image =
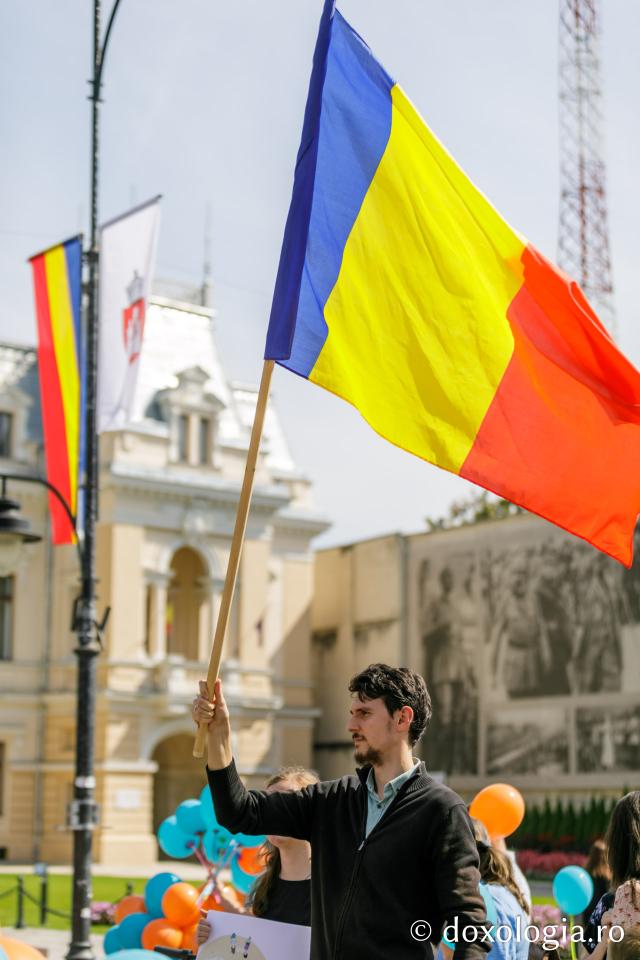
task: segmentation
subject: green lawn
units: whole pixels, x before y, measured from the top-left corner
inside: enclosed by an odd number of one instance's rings
[[[119,899],[125,894],[128,882],[133,885],[133,893],[142,895],[148,878],[120,878],[96,876],[93,880],[93,900],[112,902]],[[15,891],[6,897],[2,894],[16,887],[17,875],[11,874],[0,874],[0,927],[9,928],[14,927],[16,921],[17,895]],[[50,875],[48,883],[48,907],[69,915],[71,911],[71,876]],[[32,875],[26,875],[24,879],[25,883],[25,892],[35,899],[35,904],[25,896],[24,920],[25,926],[34,927],[39,925],[40,878]],[[69,922],[66,918],[48,914],[46,926],[55,929],[69,929]],[[533,896],[533,904],[554,904],[553,897]],[[94,925],[92,929],[96,932],[103,932],[109,927]]]
[[[132,883],[133,893],[142,895],[148,878],[132,879],[96,876],[93,880],[93,901],[112,901],[120,899],[126,892],[127,883]],[[71,876],[49,874],[48,885],[48,907],[69,915],[71,911],[72,893]],[[0,927],[9,928],[15,926],[17,906],[17,892],[2,897],[5,892],[16,887],[17,874],[0,874]],[[39,877],[32,875],[24,875],[25,892],[35,899],[35,904],[25,896],[24,925],[30,927],[39,926],[39,909],[41,882]],[[46,926],[55,929],[69,929],[70,923],[66,918],[48,914]],[[109,927],[96,925],[92,929],[96,932],[103,932]]]
[[[532,897],[533,905],[554,905],[555,901],[552,896],[537,896],[535,895]]]

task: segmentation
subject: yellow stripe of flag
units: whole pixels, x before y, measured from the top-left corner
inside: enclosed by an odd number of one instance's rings
[[[65,252],[63,245],[53,249],[45,255],[45,265],[51,322],[51,326],[62,397],[69,461],[71,504],[74,511],[77,501],[77,471],[79,444],[79,434],[80,388],[75,335]]]
[[[379,433],[405,449],[455,473],[460,471],[513,352],[513,336],[505,313],[522,282],[521,256],[524,244],[464,175],[424,123],[398,85],[392,88],[392,121],[390,139],[348,240],[338,279],[324,310],[329,333],[309,379],[349,400]]]

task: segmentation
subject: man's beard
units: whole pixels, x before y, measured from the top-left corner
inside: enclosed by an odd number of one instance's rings
[[[356,764],[361,765],[367,764],[378,765],[381,763],[381,753],[377,750],[368,745],[365,748],[355,749],[354,757]]]

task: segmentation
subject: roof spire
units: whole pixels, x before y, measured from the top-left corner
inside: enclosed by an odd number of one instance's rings
[[[213,290],[212,269],[211,265],[212,257],[212,213],[210,201],[205,206],[204,245],[203,280],[201,290],[201,301],[203,306],[212,308],[213,304]]]

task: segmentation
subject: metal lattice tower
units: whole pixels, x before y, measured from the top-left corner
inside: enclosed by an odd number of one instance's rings
[[[578,281],[597,314],[611,334],[615,336],[615,320],[605,184],[602,95],[600,80],[599,36],[600,30],[599,0],[560,0],[560,63],[559,67],[560,105],[560,157],[561,189],[558,252],[559,265]]]

